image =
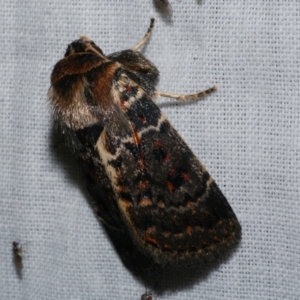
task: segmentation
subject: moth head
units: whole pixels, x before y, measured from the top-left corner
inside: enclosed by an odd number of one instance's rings
[[[74,54],[87,53],[87,52],[92,53],[94,53],[100,56],[101,57],[105,58],[105,56],[103,53],[103,52],[92,40],[85,36],[81,36],[78,40],[72,42],[72,43],[68,45],[65,55],[65,57],[67,57]]]
[[[57,63],[54,67],[51,77],[51,85],[56,83],[63,78],[70,75],[83,74],[92,69],[97,67],[102,64],[110,60],[105,56],[100,48],[91,40],[84,36],[68,45],[67,49],[65,53],[64,58],[57,62]]]

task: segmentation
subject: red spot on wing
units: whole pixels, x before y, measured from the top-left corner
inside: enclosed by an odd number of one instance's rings
[[[170,155],[168,151],[168,147],[159,141],[156,141],[154,144],[153,153],[157,161],[164,163],[168,161],[170,157]]]
[[[185,181],[189,181],[190,179],[190,178],[189,174],[185,173],[182,173],[182,176]]]
[[[134,128],[133,130],[133,138],[134,144],[139,145],[140,145],[140,139],[138,133]]]
[[[138,117],[141,122],[144,123],[146,122],[146,120],[145,116],[141,115],[138,116]]]
[[[175,188],[173,184],[170,182],[168,182],[167,184],[168,186],[168,190],[169,188],[170,192],[174,192]]]
[[[170,176],[175,175],[173,174],[177,171],[175,169],[171,169],[168,174]]]
[[[186,230],[187,234],[191,235],[193,231],[193,228],[191,226],[187,226]]]
[[[146,240],[146,242],[152,245],[153,246],[157,247],[158,245],[158,243],[156,239],[151,237],[147,237]]]

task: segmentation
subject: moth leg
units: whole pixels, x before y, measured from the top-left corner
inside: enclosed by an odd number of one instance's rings
[[[154,23],[155,19],[153,18],[151,18],[150,25],[146,33],[142,39],[132,48],[132,51],[136,51],[140,48],[146,43],[150,36],[153,28],[154,27]]]
[[[177,100],[185,101],[190,100],[196,100],[202,97],[204,97],[217,90],[217,87],[215,86],[212,87],[204,91],[198,93],[186,95],[177,94],[167,93],[169,92],[156,91],[156,94],[159,98],[160,95],[162,97],[173,98]]]

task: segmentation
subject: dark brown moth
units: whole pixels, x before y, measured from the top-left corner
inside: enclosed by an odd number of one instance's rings
[[[65,57],[58,61],[52,72],[49,96],[54,118],[59,122],[73,153],[92,199],[92,205],[97,215],[105,226],[124,262],[127,266],[139,272],[160,266],[193,264],[215,254],[223,253],[237,243],[240,237],[241,227],[234,213],[226,199],[214,181],[180,136],[155,104],[154,100],[161,96],[184,100],[197,99],[216,90],[215,87],[199,93],[190,95],[179,95],[157,91],[155,87],[159,78],[159,71],[147,58],[138,51],[148,40],[154,24],[153,18],[148,31],[142,40],[131,49],[107,55],[89,38],[83,37],[71,43],[66,50]]]

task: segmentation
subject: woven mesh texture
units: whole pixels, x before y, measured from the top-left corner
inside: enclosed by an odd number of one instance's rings
[[[191,93],[217,85],[218,91],[202,101],[182,104],[163,98],[158,105],[206,167],[230,202],[242,225],[243,237],[238,249],[228,260],[186,288],[168,290],[157,299],[300,299],[300,261],[300,207],[299,203],[300,157],[300,94],[299,90],[300,4],[299,0],[283,1],[220,1],[170,0],[173,8],[172,18],[165,14],[150,0],[73,0],[55,1],[35,0],[5,0],[1,2],[0,59],[0,141],[0,299],[85,299],[115,299],[130,300],[137,299],[147,290],[122,264],[87,202],[88,197],[73,159],[65,148],[54,149],[59,139],[52,125],[47,96],[52,68],[63,55],[67,45],[82,35],[88,35],[107,54],[132,47],[146,32],[151,17],[157,18],[153,34],[143,52],[161,71],[160,90],[177,93]],[[15,240],[23,244],[23,263],[22,280],[18,277],[13,266],[11,244]],[[177,281],[186,280],[179,273]]]

